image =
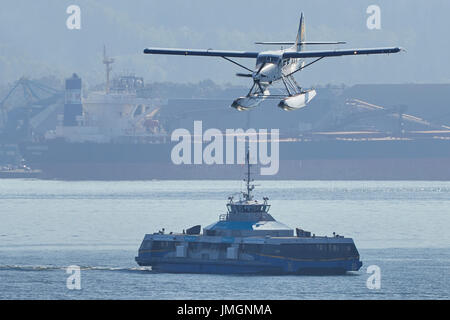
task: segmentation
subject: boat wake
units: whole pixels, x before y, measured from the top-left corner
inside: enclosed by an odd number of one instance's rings
[[[65,270],[69,267],[67,266],[42,265],[0,265],[0,271],[48,271],[61,270]],[[96,266],[79,266],[81,271],[105,271],[128,272],[152,272],[151,267],[118,267]]]

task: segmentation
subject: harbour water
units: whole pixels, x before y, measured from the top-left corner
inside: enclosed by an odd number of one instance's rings
[[[316,234],[332,236],[333,232],[353,238],[360,252],[363,265],[361,271],[343,276],[244,276],[171,274],[160,274],[138,266],[134,260],[139,245],[145,233],[152,233],[165,228],[166,232],[182,230],[197,224],[205,226],[217,220],[219,214],[224,213],[226,199],[242,187],[242,182],[230,181],[135,181],[112,182],[85,181],[81,182],[5,179],[0,181],[0,299],[280,299],[450,299],[450,182],[412,181],[257,181],[256,197],[268,196],[272,205],[271,212],[278,220],[292,227],[300,227]],[[81,290],[69,290],[66,286],[66,266],[77,265],[81,267]],[[369,265],[377,265],[381,272],[381,289],[368,289],[366,282],[370,275],[366,272]]]

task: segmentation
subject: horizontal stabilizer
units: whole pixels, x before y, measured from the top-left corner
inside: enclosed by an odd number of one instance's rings
[[[334,50],[314,51],[292,52],[283,52],[283,58],[311,58],[328,57],[332,57],[352,55],[364,55],[379,54],[383,54],[398,53],[404,49],[397,47],[390,47],[388,48],[359,49]]]
[[[255,44],[262,45],[293,45],[296,43],[292,41],[279,41],[277,42],[255,42]]]
[[[346,42],[342,41],[328,41],[330,42],[322,41],[305,41],[300,43],[303,45],[325,45],[342,44],[346,44]],[[264,45],[293,45],[296,43],[292,41],[280,41],[278,42],[255,42],[255,44]]]
[[[346,42],[344,41],[328,41],[306,41],[301,43],[304,45],[325,45],[342,44],[346,44]]]

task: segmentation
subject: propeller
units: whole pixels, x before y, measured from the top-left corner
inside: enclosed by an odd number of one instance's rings
[[[264,93],[264,89],[262,87],[260,83],[260,80],[254,80],[254,84],[256,84],[259,88],[262,94]],[[260,73],[266,64],[264,61],[256,73],[255,76],[260,74]],[[263,74],[262,76],[264,76]]]
[[[255,78],[253,77],[259,75],[262,70],[266,64],[265,62],[263,63],[262,63],[258,70],[257,69],[256,73],[250,74],[252,73],[236,73],[236,76],[240,77]],[[254,79],[254,82],[252,87],[247,95],[247,96],[250,95],[250,94],[255,86],[256,84],[260,90],[263,95],[264,91],[264,90],[260,83],[260,80],[258,80]],[[266,75],[260,75],[263,77]]]
[[[259,75],[262,70],[266,64],[264,61],[264,64],[263,62],[261,66],[256,73],[256,75]]]
[[[241,77],[253,77],[253,74],[249,73],[236,73],[236,76]],[[265,65],[265,63],[263,63],[260,68],[259,68],[255,74],[255,75],[259,75],[261,71]],[[263,74],[262,76],[264,76]]]
[[[240,73],[236,73],[236,76],[241,77],[248,77],[250,78],[254,75],[250,74]]]

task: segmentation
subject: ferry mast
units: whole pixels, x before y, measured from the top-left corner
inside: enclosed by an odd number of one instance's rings
[[[113,64],[115,60],[114,59],[114,58],[107,57],[106,52],[106,47],[104,44],[103,51],[103,64],[105,64],[106,70],[106,84],[105,89],[106,93],[109,93],[110,89],[110,73],[112,70],[111,64]]]
[[[251,201],[253,198],[252,194],[251,196],[251,192],[254,188],[254,185],[250,184],[252,180],[251,179],[251,166],[249,156],[249,150],[247,150],[246,158],[247,168],[247,178],[243,180],[246,181],[246,187],[247,191],[248,192],[244,193],[244,199],[247,201]]]

